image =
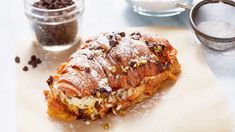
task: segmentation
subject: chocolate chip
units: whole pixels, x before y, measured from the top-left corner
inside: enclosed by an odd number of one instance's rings
[[[110,47],[113,47],[117,45],[118,44],[117,41],[111,40],[109,42]]]
[[[36,55],[32,55],[31,58],[31,60],[36,60],[37,59]]]
[[[135,34],[137,35],[141,38],[142,37],[140,33],[138,32]]]
[[[130,34],[132,35],[131,36],[135,35],[137,33],[134,32]]]
[[[130,67],[134,68],[134,67],[137,62],[133,60],[131,60],[130,63]]]
[[[122,37],[125,37],[125,32],[121,32],[118,34]]]
[[[36,61],[32,61],[32,64],[31,64],[33,68],[36,68],[37,66],[37,62]]]
[[[85,67],[85,71],[86,73],[90,73],[91,71],[89,67]]]
[[[37,58],[36,62],[37,60],[37,64],[41,64],[42,60],[41,62],[41,59]]]
[[[105,93],[107,95],[111,92],[104,88],[99,88],[99,92],[101,93]]]
[[[147,42],[146,40],[145,43],[148,47],[149,44],[148,40]]]
[[[49,86],[52,85],[53,81],[53,77],[51,76],[50,75],[47,81],[46,81]]]
[[[108,37],[109,39],[113,39],[113,35],[109,35]]]
[[[136,33],[132,33],[131,35],[132,37],[130,38],[137,40],[139,40],[141,38],[141,34],[138,32]]]
[[[97,100],[95,103],[95,107],[96,109],[100,108],[100,104]]]
[[[18,63],[20,63],[20,59],[17,55],[15,58],[15,62]]]
[[[28,71],[28,67],[26,66],[24,66],[23,69],[23,71]]]

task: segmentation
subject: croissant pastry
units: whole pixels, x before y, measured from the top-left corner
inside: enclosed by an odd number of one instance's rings
[[[48,112],[49,116],[63,120],[84,119],[94,120],[98,118],[103,118],[106,114],[111,112],[117,114],[129,106],[139,102],[153,95],[163,83],[169,80],[175,81],[180,71],[180,66],[176,57],[177,51],[171,46],[167,40],[153,34],[143,34],[136,32],[130,34],[123,32],[114,32],[110,33],[102,33],[95,37],[88,39],[78,51],[71,55],[68,62],[61,64],[54,76],[50,76],[47,82],[51,90],[45,92],[48,103]]]

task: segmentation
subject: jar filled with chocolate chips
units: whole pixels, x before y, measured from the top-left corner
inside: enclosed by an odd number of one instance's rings
[[[84,1],[82,0],[26,0],[24,1],[25,13],[26,15],[29,19],[33,30],[35,34],[35,38],[38,45],[39,43],[44,49],[52,51],[59,51],[67,49],[78,42],[79,40],[79,31],[78,31],[80,23],[81,17],[84,11]]]

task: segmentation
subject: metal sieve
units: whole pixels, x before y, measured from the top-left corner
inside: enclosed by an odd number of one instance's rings
[[[176,5],[184,8],[191,9],[190,16],[190,22],[191,26],[200,42],[209,47],[216,50],[225,50],[231,48],[235,46],[235,2],[230,0],[204,0],[192,7],[186,4],[178,4]]]

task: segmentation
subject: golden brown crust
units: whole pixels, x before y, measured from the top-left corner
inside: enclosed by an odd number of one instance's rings
[[[112,111],[116,113],[122,109],[126,109],[128,107],[145,99],[146,98],[150,97],[160,88],[162,84],[168,80],[168,81],[175,82],[177,79],[177,75],[181,72],[180,70],[180,66],[177,60],[174,60],[174,62],[171,68],[167,71],[165,71],[155,76],[147,77],[143,79],[141,85],[135,88],[136,89],[133,95],[129,96],[127,100],[120,102],[119,101],[119,105],[123,105],[121,109],[117,111]],[[63,120],[70,120],[77,119],[77,114],[76,116],[75,112],[71,112],[66,105],[57,100],[56,97],[51,97],[53,96],[52,93],[48,93],[47,98],[48,96],[48,114],[52,117]],[[104,109],[100,109],[99,117],[104,117],[107,113],[108,109],[106,108],[102,108]]]
[[[126,35],[122,33],[115,33],[109,34],[105,33],[85,43],[82,49],[72,55],[69,62],[62,64],[53,78],[53,82],[50,86],[51,90],[47,95],[48,99],[48,114],[52,117],[58,118],[64,120],[68,120],[78,118],[84,118],[93,120],[104,117],[111,109],[114,114],[125,108],[153,95],[166,80],[175,81],[180,71],[180,66],[176,57],[176,50],[171,46],[167,40],[152,35],[136,33],[132,33],[131,35]]]

